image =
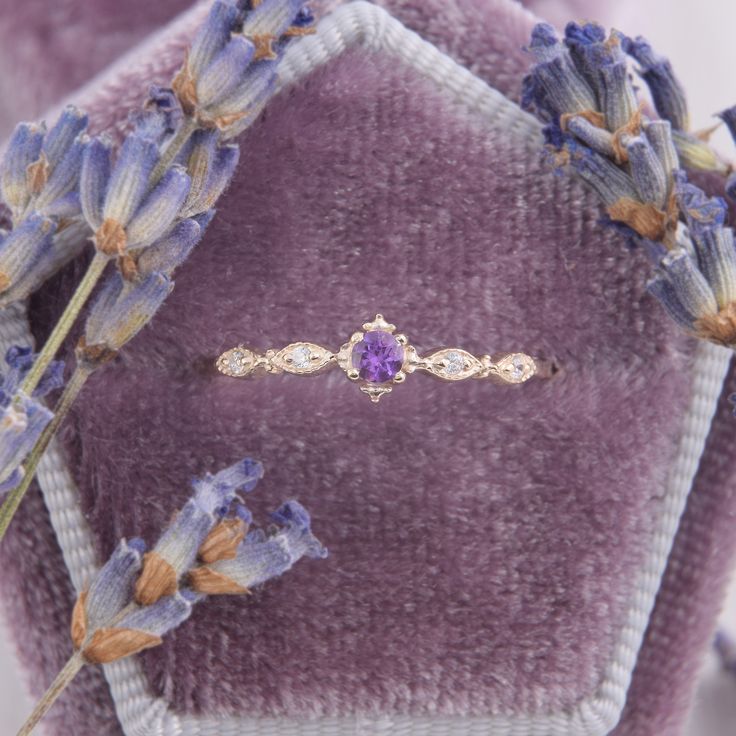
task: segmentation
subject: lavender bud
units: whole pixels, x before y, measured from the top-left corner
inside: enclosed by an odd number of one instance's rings
[[[697,319],[707,315],[717,313],[718,307],[715,296],[706,279],[698,269],[690,255],[677,247],[663,259],[660,265],[661,270],[676,292],[678,298],[685,310]]]
[[[28,168],[39,159],[44,139],[45,131],[45,126],[28,123],[21,123],[16,128],[7,145],[0,170],[0,192],[5,203],[11,211],[15,220],[20,218],[28,203],[32,194],[28,180]]]
[[[675,170],[679,169],[679,161],[677,151],[672,140],[671,131],[671,125],[669,121],[661,120],[645,122],[643,126],[646,137],[658,158],[668,182],[668,194],[671,189],[672,179]]]
[[[171,280],[163,274],[153,273],[135,284],[126,283],[117,272],[103,287],[87,318],[83,343],[80,348],[80,358],[94,364],[96,355],[103,353],[108,357],[118,351],[138,333],[153,317],[165,300],[173,287]]]
[[[647,284],[647,288],[650,293],[657,298],[673,320],[683,328],[689,331],[693,331],[696,318],[694,314],[686,309],[679,298],[676,289],[666,278],[661,275],[657,275]]]
[[[190,179],[184,169],[174,165],[164,175],[161,180],[150,193],[132,217],[126,228],[128,248],[133,249],[147,247],[163,236],[171,227],[189,193]]]
[[[188,257],[193,249],[200,241],[214,213],[211,211],[202,215],[180,221],[162,238],[142,252],[136,263],[136,271],[139,278],[147,276],[154,272],[159,272],[171,277],[173,273]]]
[[[540,23],[533,30],[529,51],[534,54],[538,62],[532,72],[534,83],[529,86],[535,96],[532,102],[545,109],[554,119],[563,114],[573,114],[591,110],[598,110],[598,102],[595,94],[584,77],[576,68],[568,48],[560,42],[553,28],[547,24]]]
[[[72,617],[72,640],[76,648],[82,648],[89,633],[111,624],[115,618],[130,602],[133,583],[141,567],[141,560],[145,545],[141,539],[134,539],[129,542],[123,539],[105,565],[99,570],[88,589],[79,596]]]
[[[639,199],[643,202],[650,202],[660,209],[664,209],[669,189],[669,182],[661,163],[654,150],[645,137],[639,136],[628,139],[626,149],[628,156],[631,173],[639,195]]]
[[[328,552],[311,532],[309,513],[295,500],[283,505],[272,517],[283,527],[272,536],[267,536],[260,530],[250,532],[241,545],[234,559],[224,559],[191,571],[190,578],[193,589],[206,594],[243,594],[253,587],[282,574],[291,568],[301,557],[325,558]]]
[[[234,145],[220,145],[218,131],[198,131],[193,135],[185,157],[185,164],[192,182],[188,197],[181,213],[183,217],[190,217],[210,210],[222,194],[232,178],[239,160],[239,147]]]
[[[635,39],[626,38],[623,43],[624,50],[637,61],[640,66],[638,73],[643,78],[650,90],[655,107],[660,117],[671,122],[674,129],[685,132],[689,130],[689,117],[685,92],[675,75],[671,65],[667,59],[656,54],[649,43],[642,36]]]
[[[209,474],[193,482],[194,494],[162,536],[151,552],[146,555],[142,574],[136,586],[136,600],[143,605],[151,605],[164,596],[172,594],[177,588],[180,577],[190,569],[196,560],[198,552],[212,530],[229,508],[239,490],[247,492],[253,489],[264,472],[261,464],[250,460],[245,460],[213,476]]]
[[[190,591],[183,591],[162,599],[152,606],[134,609],[110,627],[97,629],[83,649],[83,655],[88,662],[94,664],[103,664],[116,661],[161,644],[163,635],[180,625],[190,617],[193,605],[201,598]]]
[[[0,292],[5,292],[18,282],[32,273],[39,263],[46,257],[53,246],[53,236],[56,229],[56,224],[54,220],[37,215],[32,215],[23,221],[17,227],[4,237],[0,243]]]
[[[277,58],[273,45],[294,23],[304,4],[304,0],[263,0],[246,15],[241,33],[255,45],[255,59],[273,59]]]

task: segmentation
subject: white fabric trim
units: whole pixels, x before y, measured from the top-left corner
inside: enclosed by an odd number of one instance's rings
[[[613,656],[596,695],[581,702],[572,713],[525,715],[496,714],[477,718],[447,717],[362,717],[298,720],[282,718],[198,717],[173,713],[165,700],[152,697],[138,661],[134,658],[103,667],[125,736],[381,736],[451,736],[605,736],[620,718],[633,669],[680,518],[699,463],[731,357],[731,351],[701,343],[694,367],[692,401],[685,417],[679,450],[664,490],[662,512]],[[457,103],[478,113],[527,144],[530,151],[538,150],[540,138],[539,124],[513,103],[377,7],[361,0],[341,7],[320,22],[316,34],[290,46],[282,63],[281,86],[289,86],[352,47],[362,47],[394,56],[426,76],[451,95]],[[92,534],[78,503],[78,492],[64,462],[58,443],[53,442],[39,466],[39,482],[75,589],[81,590],[95,568]],[[10,344],[29,344],[31,337],[23,309],[10,308],[0,315],[0,350],[3,354]],[[186,13],[178,24],[189,25],[192,19]],[[200,4],[189,13],[202,14]]]

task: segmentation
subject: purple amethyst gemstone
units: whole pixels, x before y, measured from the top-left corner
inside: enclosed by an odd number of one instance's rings
[[[360,378],[372,383],[384,383],[394,379],[401,369],[404,361],[404,350],[395,337],[389,333],[381,331],[371,331],[364,334],[363,339],[355,345],[352,354],[352,366],[359,371]]]

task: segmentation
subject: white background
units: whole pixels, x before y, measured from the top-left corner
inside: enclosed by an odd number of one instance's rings
[[[660,52],[669,56],[688,92],[693,126],[697,128],[712,125],[712,114],[736,102],[736,43],[733,38],[736,27],[736,3],[730,0],[642,0],[634,4],[627,0],[604,3],[593,0],[589,6],[596,9],[595,19],[612,25],[631,35],[645,35]],[[706,663],[698,696],[699,707],[688,730],[688,736],[733,736],[736,722],[736,678],[719,673],[715,659],[711,655]],[[3,624],[0,630],[0,736],[13,736],[32,706],[26,694],[24,679]],[[723,615],[723,626],[736,634],[736,586]],[[732,158],[734,150],[726,131],[719,131],[713,141]],[[550,0],[548,7],[549,16],[557,20],[558,1]]]

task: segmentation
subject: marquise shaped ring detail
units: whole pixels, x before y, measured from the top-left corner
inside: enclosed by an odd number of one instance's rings
[[[310,342],[294,342],[281,349],[259,351],[241,346],[226,351],[217,359],[217,369],[224,375],[236,378],[248,378],[260,375],[290,374],[303,376],[320,373],[337,366],[375,403],[393,390],[394,385],[403,383],[410,374],[422,371],[445,381],[454,382],[470,379],[488,379],[496,383],[509,385],[522,384],[536,375],[541,377],[544,373],[541,362],[523,353],[507,353],[477,357],[460,348],[444,348],[422,357],[404,334],[396,334],[396,327],[386,321],[379,313],[374,320],[365,324],[336,352]]]

